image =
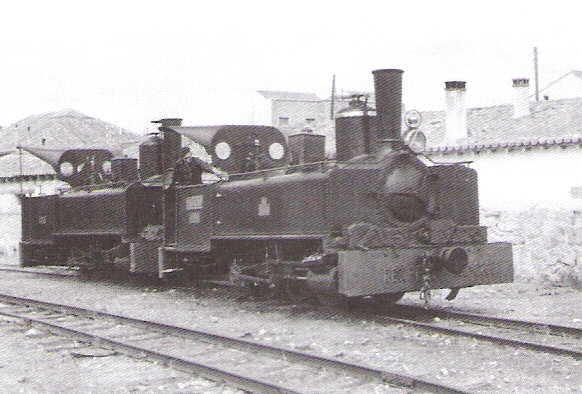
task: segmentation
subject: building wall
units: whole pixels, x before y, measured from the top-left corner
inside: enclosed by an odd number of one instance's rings
[[[331,100],[326,100],[313,101],[285,100],[272,100],[271,111],[271,125],[278,128],[287,136],[301,132],[306,126],[315,133],[323,135],[326,137],[325,149],[327,154],[331,155],[335,153],[335,132],[334,121],[330,118],[331,112]],[[349,100],[336,100],[334,104],[335,113],[349,105]],[[280,118],[288,118],[288,125],[281,124]],[[307,120],[312,118],[312,122]]]
[[[333,157],[335,154],[335,122],[331,118],[331,99],[317,100],[307,100],[263,99],[254,101],[253,124],[266,124],[271,125],[279,129],[287,136],[301,132],[306,127],[310,129],[315,133],[326,136],[325,145],[325,150],[328,157]],[[336,114],[349,106],[350,99],[336,99],[334,102],[334,113]],[[269,113],[267,122],[260,123],[258,120],[264,120],[267,112]],[[373,98],[368,105],[374,106]],[[281,118],[287,119],[286,123],[282,123]]]
[[[272,109],[272,125],[279,128],[284,132],[296,132],[300,131],[305,127],[309,125],[311,129],[316,129],[321,123],[320,115],[322,106],[320,101],[291,101],[273,100]],[[314,119],[308,124],[307,119]],[[287,119],[287,122],[283,123],[283,119]]]
[[[479,153],[469,151],[462,154],[453,153],[447,154],[430,155],[431,159],[438,162],[450,162],[473,161],[469,166],[477,170],[479,178],[480,199],[482,204],[495,206],[506,203],[518,203],[531,204],[541,201],[556,202],[558,203],[572,201],[571,191],[573,187],[582,186],[582,176],[580,172],[582,165],[582,147],[578,145],[571,145],[564,148],[557,145],[546,148],[540,147],[534,147],[528,150],[522,148],[511,150],[501,148],[494,151],[484,150]]]

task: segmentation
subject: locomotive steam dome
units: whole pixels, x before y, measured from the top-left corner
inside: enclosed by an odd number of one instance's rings
[[[336,116],[336,148],[337,152],[336,157],[338,161],[346,161],[357,156],[370,153],[371,151],[371,145],[375,143],[372,139],[373,131],[376,127],[376,113],[375,109],[369,106],[363,101],[361,101],[359,96],[354,96],[350,102],[348,107],[339,111]]]

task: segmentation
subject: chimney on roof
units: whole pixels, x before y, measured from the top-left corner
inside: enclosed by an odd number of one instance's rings
[[[529,78],[517,78],[512,80],[513,82],[514,93],[513,94],[513,118],[517,118],[530,115],[529,100]]]
[[[446,121],[446,139],[449,141],[455,141],[459,139],[465,138],[468,136],[467,123],[467,114],[465,94],[466,90],[466,81],[447,81],[445,84],[446,108],[445,123]]]

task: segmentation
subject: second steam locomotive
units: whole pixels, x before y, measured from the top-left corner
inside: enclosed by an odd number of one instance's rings
[[[21,265],[26,266],[67,264],[93,269],[120,271],[164,277],[181,276],[197,281],[208,280],[255,288],[278,289],[295,298],[313,294],[323,300],[346,298],[368,298],[382,302],[395,302],[406,292],[450,288],[452,299],[459,288],[513,281],[511,244],[487,242],[487,229],[479,224],[477,173],[463,164],[432,164],[412,149],[411,138],[402,138],[402,70],[374,70],[376,110],[357,100],[336,118],[337,161],[325,161],[323,136],[306,132],[286,137],[276,128],[267,126],[233,125],[205,127],[184,127],[179,119],[161,119],[159,133],[141,144],[138,159],[116,157],[112,151],[100,149],[78,149],[50,151],[32,147],[21,147],[49,162],[71,189],[50,196],[22,196],[22,224]],[[212,157],[212,166],[189,154],[182,144],[182,135],[205,147]]]

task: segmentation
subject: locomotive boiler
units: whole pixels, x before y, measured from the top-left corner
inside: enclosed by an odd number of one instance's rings
[[[392,303],[406,292],[419,291],[428,298],[431,289],[450,288],[452,299],[461,287],[508,282],[513,279],[511,244],[487,242],[487,230],[479,224],[477,173],[465,164],[430,164],[411,144],[422,135],[415,129],[402,137],[402,70],[375,70],[373,74],[377,109],[369,108],[365,102],[355,101],[350,108],[339,113],[336,122],[337,161],[325,161],[323,137],[306,131],[287,138],[275,127],[242,125],[185,127],[179,119],[161,119],[158,134],[141,144],[139,170],[135,159],[116,158],[98,150],[64,151],[48,160],[62,178],[77,176],[72,189],[53,196],[23,196],[23,239],[21,243],[22,266],[62,263],[167,277],[186,277],[195,281],[221,282],[257,290],[278,291],[296,299],[314,295],[322,301],[363,298]],[[206,148],[212,158],[212,165],[189,155],[182,146],[183,136]],[[39,150],[24,148],[42,157]]]

